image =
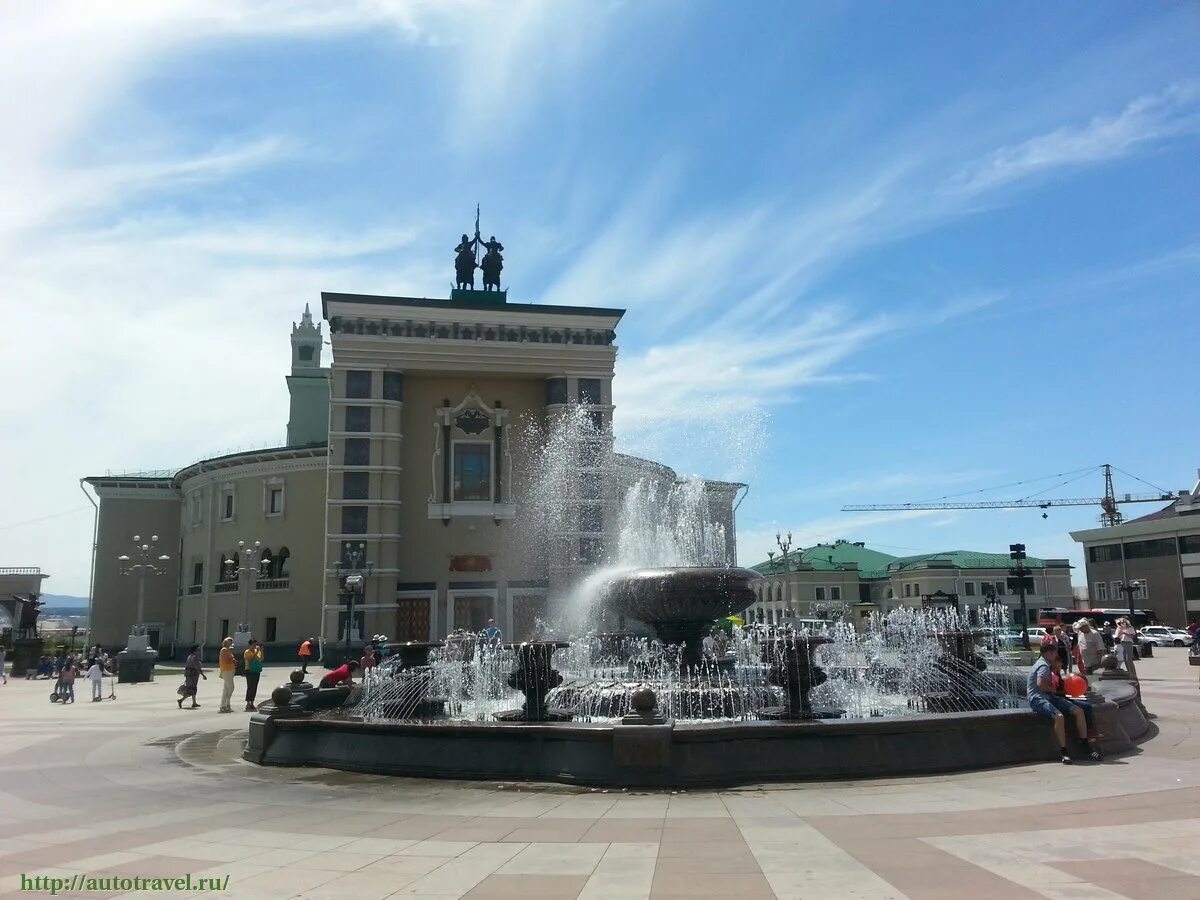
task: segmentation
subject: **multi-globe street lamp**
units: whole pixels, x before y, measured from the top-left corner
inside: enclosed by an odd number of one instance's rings
[[[261,541],[239,541],[237,559],[228,558],[223,561],[225,579],[239,581],[239,589],[243,597],[242,621],[238,624],[234,636],[234,651],[241,651],[248,645],[252,632],[250,614],[250,598],[254,581],[263,576],[263,568],[268,562],[261,557]],[[257,562],[252,562],[253,557],[258,557]]]
[[[121,565],[120,574],[127,576],[138,576],[138,594],[136,618],[130,635],[146,635],[146,628],[144,618],[144,604],[145,584],[147,576],[161,576],[166,574],[166,563],[170,561],[169,554],[156,555],[158,536],[152,534],[148,542],[143,542],[141,535],[133,535],[133,555],[123,554],[117,558]]]
[[[354,613],[355,601],[363,599],[367,581],[375,564],[365,560],[365,544],[359,543],[348,548],[345,553],[345,563],[339,559],[335,564],[335,576],[339,585],[339,596],[346,608],[347,619],[345,629],[341,636],[343,640],[343,653],[346,660],[351,659],[350,646],[354,625]],[[350,571],[343,578],[343,570]],[[366,569],[365,575],[361,572],[364,565]]]

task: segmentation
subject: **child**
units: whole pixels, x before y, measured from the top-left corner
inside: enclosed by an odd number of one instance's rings
[[[62,703],[75,703],[74,692],[74,683],[77,673],[73,661],[68,659],[64,664],[61,670],[60,679],[62,694]]]
[[[92,662],[87,671],[87,676],[91,682],[92,690],[92,702],[100,702],[102,699],[102,689],[103,671],[98,658],[93,658]]]

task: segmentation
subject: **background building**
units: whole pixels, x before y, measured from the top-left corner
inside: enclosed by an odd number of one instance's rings
[[[170,557],[162,577],[146,578],[145,617],[152,644],[168,651],[199,642],[211,651],[248,614],[254,636],[290,655],[305,636],[337,641],[347,633],[346,575],[363,574],[365,587],[355,601],[351,634],[356,638],[384,632],[393,640],[428,640],[458,628],[477,630],[494,618],[509,639],[534,635],[539,619],[554,616],[580,578],[613,555],[622,500],[634,483],[674,486],[681,480],[666,466],[612,452],[612,385],[621,310],[508,303],[504,292],[455,291],[451,300],[335,294],[321,296],[334,358],[322,368],[323,330],[307,309],[291,331],[290,405],[286,446],[201,460],[173,473],[85,478],[100,499],[92,629],[95,641],[122,646],[136,615],[137,585],[117,561],[136,535],[158,535],[158,549]],[[736,559],[732,504],[743,484],[700,482],[706,514],[716,525],[723,559]]]
[[[776,624],[788,618],[826,618],[845,612],[854,620],[867,619],[873,611],[886,612],[901,606],[957,605],[961,609],[990,602],[992,597],[1010,607],[1014,623],[1020,621],[1020,598],[1006,589],[1012,563],[1008,554],[958,550],[904,557],[897,557],[866,547],[864,543],[841,540],[789,553],[786,567],[781,556],[752,567],[765,577],[756,588],[758,600],[749,612],[749,620]],[[1025,564],[1032,572],[1035,592],[1025,595],[1030,624],[1036,622],[1038,609],[1045,607],[1073,607],[1069,560],[1028,558]]]
[[[1161,510],[1115,526],[1071,532],[1072,538],[1084,546],[1090,601],[1092,607],[1127,607],[1130,599],[1122,587],[1138,582],[1132,598],[1136,607],[1153,609],[1161,622],[1176,626],[1200,619],[1200,484],[1199,480],[1195,487]]]

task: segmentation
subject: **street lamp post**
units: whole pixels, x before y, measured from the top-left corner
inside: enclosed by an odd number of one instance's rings
[[[138,594],[136,618],[129,635],[126,648],[117,655],[119,681],[123,683],[139,683],[151,680],[157,651],[150,647],[144,613],[146,579],[151,576],[160,577],[166,573],[166,564],[171,558],[165,554],[156,554],[158,535],[151,535],[147,542],[139,535],[133,535],[133,554],[123,554],[117,558],[120,565],[120,574],[127,576],[136,576],[138,580]]]
[[[355,601],[364,597],[367,580],[370,576],[374,564],[365,560],[365,544],[360,543],[356,546],[351,546],[345,554],[348,561],[348,566],[339,559],[335,565],[335,576],[340,586],[339,596],[346,608],[347,614],[345,630],[342,634],[344,662],[351,658],[350,647],[354,625],[354,613]],[[348,575],[342,575],[344,569],[349,569]],[[362,574],[362,569],[365,565],[367,574]]]
[[[228,559],[224,560],[226,578],[237,578],[243,599],[242,621],[238,623],[234,636],[234,652],[245,650],[252,635],[250,616],[250,598],[254,580],[262,576],[264,561],[261,557],[261,542],[256,540],[252,542],[238,541],[238,560]],[[254,555],[259,557],[256,562],[249,562]]]
[[[1145,581],[1138,579],[1127,582],[1117,582],[1118,590],[1125,595],[1128,604],[1130,621],[1131,625],[1136,626],[1135,622],[1136,612],[1134,601],[1135,594],[1139,593],[1144,586]]]
[[[165,564],[171,559],[167,554],[156,555],[158,536],[153,534],[147,542],[143,542],[141,535],[133,535],[134,555],[123,554],[117,558],[121,566],[120,571],[123,576],[135,575],[138,579],[138,594],[136,619],[131,629],[127,650],[135,651],[139,644],[142,651],[148,649],[144,616],[144,600],[146,577],[151,576],[161,576],[167,573]],[[136,636],[142,640],[131,640]]]

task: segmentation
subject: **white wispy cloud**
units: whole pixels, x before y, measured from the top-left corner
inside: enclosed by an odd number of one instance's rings
[[[1158,93],[1143,95],[1131,101],[1118,114],[1094,117],[1084,126],[1065,126],[1016,144],[998,148],[983,158],[966,165],[951,181],[953,189],[965,195],[974,195],[1054,170],[1098,164],[1125,156],[1142,146],[1182,134],[1200,132],[1200,80],[1175,83]]]

